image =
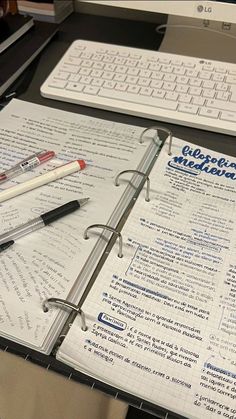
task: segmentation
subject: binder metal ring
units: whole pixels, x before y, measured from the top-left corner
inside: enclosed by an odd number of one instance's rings
[[[159,145],[159,144],[156,139],[159,138],[158,133],[158,131],[162,131],[168,134],[169,138],[169,142],[168,155],[171,155],[172,141],[173,136],[171,131],[168,129],[164,127],[155,125],[145,129],[141,134],[139,140],[140,143],[143,143],[143,138],[147,131],[152,130],[157,130],[157,138],[152,138],[154,139],[152,140],[156,143],[155,144]]]
[[[146,194],[145,201],[149,202],[150,200],[150,181],[149,176],[145,173],[141,172],[137,170],[132,170],[132,169],[130,170],[126,170],[122,171],[116,176],[115,181],[115,186],[119,186],[119,184],[118,180],[120,176],[121,175],[127,173],[137,173],[137,174],[142,176],[145,177],[147,184]]]
[[[49,298],[43,302],[43,311],[46,312],[49,310],[48,305],[52,304],[53,305],[58,305],[64,308],[68,308],[76,312],[80,315],[81,319],[81,328],[84,332],[85,331],[88,329],[86,325],[85,319],[85,315],[81,308],[70,302],[69,302],[66,300],[58,298],[50,297],[52,298]]]
[[[118,257],[122,258],[123,256],[122,250],[123,246],[123,241],[121,233],[119,232],[114,228],[113,227],[101,224],[94,224],[87,227],[84,233],[84,239],[86,239],[86,241],[89,237],[88,236],[88,231],[95,228],[100,228],[108,230],[115,234],[118,237],[119,241],[119,248]]]

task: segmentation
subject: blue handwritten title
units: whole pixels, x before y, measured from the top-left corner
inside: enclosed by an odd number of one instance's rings
[[[173,157],[173,159],[167,164],[171,167],[185,171],[189,173],[196,174],[200,172],[203,172],[220,177],[225,177],[236,181],[236,162],[232,162],[224,157],[215,158],[208,154],[204,154],[200,148],[194,149],[187,145],[182,148],[182,155]],[[174,165],[172,164],[174,161]]]

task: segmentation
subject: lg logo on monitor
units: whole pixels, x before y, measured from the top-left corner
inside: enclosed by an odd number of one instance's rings
[[[204,12],[207,13],[211,13],[212,11],[212,7],[208,6],[198,5],[197,7],[197,11],[200,13]]]

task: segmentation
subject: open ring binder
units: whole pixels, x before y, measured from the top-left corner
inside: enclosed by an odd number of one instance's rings
[[[172,136],[170,132],[156,126],[162,122],[151,122],[155,129],[122,125],[111,122],[55,110],[15,99],[0,113],[1,133],[6,128],[9,135],[3,141],[7,148],[10,138],[18,138],[7,155],[8,162],[25,152],[25,139],[17,134],[18,125],[14,127],[15,116],[22,125],[29,114],[39,139],[43,119],[53,134],[47,146],[53,145],[57,154],[62,156],[69,147],[74,153],[87,138],[82,154],[86,161],[94,161],[90,172],[81,177],[75,176],[72,182],[60,184],[60,189],[45,186],[45,195],[32,195],[30,199],[18,198],[14,207],[14,217],[25,218],[46,202],[45,197],[52,197],[48,201],[49,208],[56,199],[78,199],[78,190],[83,197],[88,195],[93,203],[81,216],[69,216],[52,231],[46,231],[41,237],[32,235],[29,243],[1,253],[0,264],[0,285],[2,293],[2,303],[0,309],[0,349],[15,354],[75,381],[86,384],[164,419],[205,418],[232,416],[235,409],[235,359],[233,350],[235,326],[233,322],[234,309],[231,297],[235,271],[234,251],[236,224],[232,222],[234,207],[232,192],[236,194],[236,158],[173,136],[172,156],[167,154]],[[2,227],[11,229],[9,209],[8,205],[0,207]],[[146,188],[146,174],[151,178],[150,203],[145,202]],[[124,169],[136,169],[144,174],[133,173],[122,174]],[[73,127],[76,137],[76,148],[69,128]],[[68,130],[54,130],[56,120],[59,127],[67,126]],[[120,243],[119,257],[124,254],[123,260],[117,257],[118,249],[117,236]],[[35,149],[41,149],[40,141],[35,143]],[[5,164],[6,157],[4,153],[0,159]],[[26,136],[31,134],[26,125]],[[192,245],[189,251],[189,237]]]
[[[52,297],[50,298],[49,298],[43,302],[43,311],[46,312],[49,310],[49,305],[58,305],[64,308],[68,308],[80,315],[81,319],[81,329],[86,332],[87,328],[85,320],[85,315],[84,313],[79,306],[77,306],[74,304],[63,299]]]
[[[99,228],[106,229],[112,232],[118,237],[119,241],[119,248],[118,257],[122,258],[123,256],[122,250],[123,246],[123,241],[121,233],[119,232],[114,228],[110,226],[101,224],[94,224],[87,227],[84,233],[84,239],[86,239],[86,241],[89,237],[88,236],[88,231],[95,228]]]
[[[155,144],[159,145],[158,141],[156,140],[159,138],[158,131],[162,131],[168,134],[169,138],[169,142],[168,155],[171,155],[172,141],[173,136],[172,132],[168,129],[164,127],[155,125],[147,128],[141,133],[139,140],[140,143],[143,143],[143,138],[146,133],[150,130],[157,130],[157,138],[153,138],[153,140],[155,143]]]
[[[146,179],[147,185],[145,201],[149,202],[150,200],[150,181],[149,176],[145,173],[141,172],[137,170],[135,170],[129,169],[131,170],[126,170],[122,171],[116,176],[115,181],[115,186],[119,186],[119,184],[118,180],[121,175],[127,173],[137,173],[137,174],[142,176]]]

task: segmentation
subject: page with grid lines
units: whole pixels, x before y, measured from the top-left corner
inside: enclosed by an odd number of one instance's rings
[[[236,395],[235,391],[236,365],[235,313],[236,243],[235,201],[236,195],[236,162],[234,158],[173,138],[172,156],[168,156],[168,143],[162,150],[150,174],[150,202],[145,201],[145,186],[142,191],[122,231],[123,241],[123,258],[117,257],[119,244],[115,244],[82,307],[86,317],[87,331],[82,331],[79,315],[75,320],[57,354],[58,359],[91,376],[119,389],[189,418],[207,418],[226,417],[235,418]]]

